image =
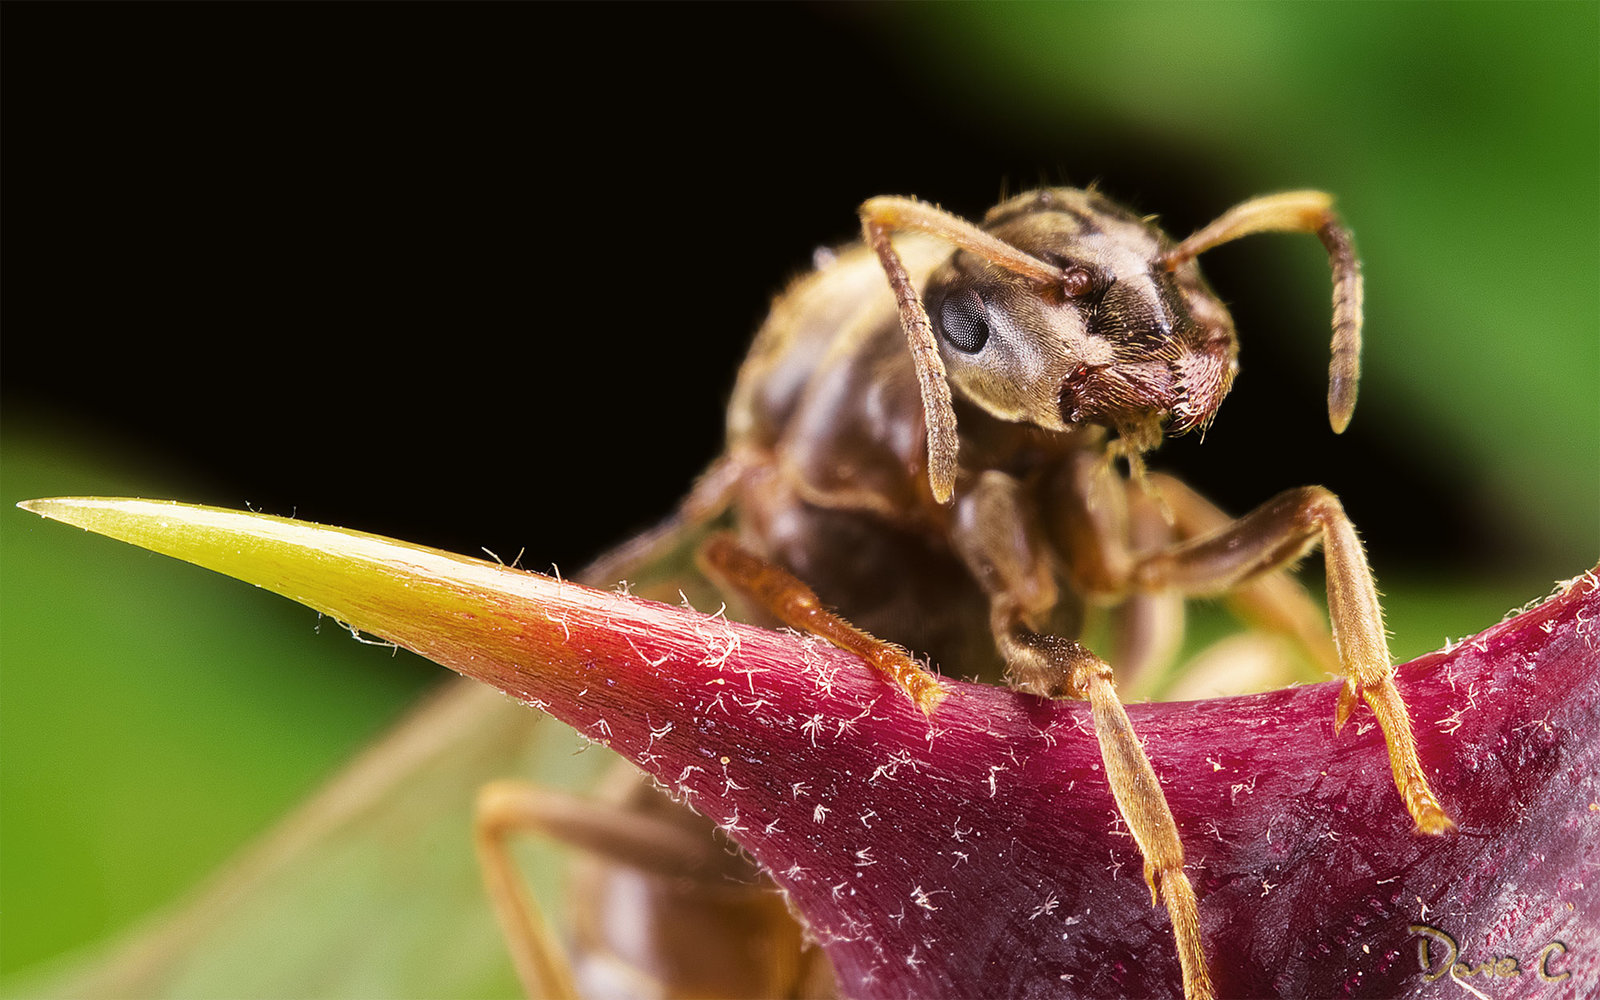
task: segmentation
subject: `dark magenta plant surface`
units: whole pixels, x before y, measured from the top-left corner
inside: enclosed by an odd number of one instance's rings
[[[1105,780],[1087,706],[956,681],[930,718],[853,656],[816,641],[372,536],[267,516],[143,501],[76,499],[31,502],[29,508],[269,587],[535,705],[625,755],[729,833],[772,874],[832,961],[843,993],[856,998],[1178,996],[1179,971],[1166,911],[1152,906],[1138,850],[1123,828]],[[1180,828],[1212,976],[1221,996],[1594,997],[1600,986],[1600,697],[1600,576],[1590,570],[1544,601],[1459,644],[1397,668],[1429,781],[1460,828],[1440,838],[1416,835],[1394,786],[1382,733],[1362,706],[1339,735],[1332,728],[1339,681],[1249,696],[1128,707]]]
[[[1180,976],[1165,911],[1152,907],[1137,851],[1112,804],[1086,707],[958,681],[930,720],[848,655],[815,642],[587,591],[583,600],[551,613],[570,658],[540,651],[534,662],[570,662],[565,670],[468,669],[624,753],[726,830],[775,875],[832,959],[846,994],[859,997],[1176,995]],[[1591,572],[1548,601],[1467,641],[1400,667],[1399,678],[1429,776],[1460,830],[1440,838],[1415,835],[1392,782],[1382,735],[1363,706],[1342,734],[1332,731],[1337,682],[1209,701],[1129,706],[1181,830],[1215,983],[1222,996],[1461,996],[1454,975],[1500,996],[1587,996],[1599,986],[1600,912],[1591,883],[1600,872],[1600,775],[1596,771],[1600,676],[1600,594]]]

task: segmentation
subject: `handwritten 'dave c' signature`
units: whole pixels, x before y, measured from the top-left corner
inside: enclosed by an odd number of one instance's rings
[[[1443,930],[1429,925],[1413,924],[1407,930],[1419,935],[1418,954],[1424,981],[1434,981],[1449,975],[1453,980],[1461,981],[1480,975],[1487,979],[1516,977],[1532,971],[1544,982],[1555,983],[1569,979],[1571,972],[1552,968],[1557,964],[1564,964],[1563,958],[1567,953],[1567,946],[1559,941],[1551,941],[1538,952],[1530,970],[1518,957],[1511,955],[1496,956],[1477,963],[1461,960],[1460,949],[1453,937]]]

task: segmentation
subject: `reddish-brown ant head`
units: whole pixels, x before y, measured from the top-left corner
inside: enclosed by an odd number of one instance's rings
[[[1026,193],[993,209],[980,227],[911,198],[870,198],[861,208],[864,238],[877,255],[894,292],[916,368],[927,428],[929,482],[935,499],[948,503],[953,496],[959,448],[951,388],[996,416],[1057,431],[1092,422],[1117,428],[1128,451],[1152,448],[1163,434],[1201,428],[1214,416],[1236,373],[1237,346],[1231,318],[1200,277],[1193,258],[1211,248],[1256,232],[1314,232],[1328,249],[1334,282],[1333,334],[1328,397],[1330,424],[1339,433],[1350,421],[1357,395],[1363,296],[1359,260],[1327,194],[1314,191],[1285,192],[1243,202],[1176,246],[1158,228],[1093,192],[1061,188]],[[931,275],[920,295],[888,237],[895,230],[922,231],[952,243],[958,251]]]
[[[964,249],[931,276],[923,297],[951,384],[959,393],[995,416],[1055,430],[1091,423],[1113,427],[1139,449],[1153,447],[1163,431],[1180,434],[1210,421],[1230,387],[1237,366],[1235,329],[1226,310],[1205,285],[1192,260],[1168,271],[1161,258],[1173,245],[1155,226],[1092,192],[1052,188],[1007,201],[989,213],[983,228],[991,235],[1056,271],[1055,280],[1042,281]]]

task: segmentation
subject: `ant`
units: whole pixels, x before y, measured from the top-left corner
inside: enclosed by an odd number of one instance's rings
[[[1245,201],[1182,242],[1092,189],[1049,188],[1006,199],[977,225],[912,198],[878,197],[861,206],[864,243],[835,252],[778,298],[740,371],[729,410],[727,447],[670,519],[603,558],[585,578],[611,581],[679,546],[691,533],[731,513],[737,534],[714,534],[700,548],[705,568],[767,616],[859,653],[926,713],[936,715],[943,688],[907,648],[948,664],[1000,673],[1013,688],[1044,697],[1087,700],[1113,798],[1142,854],[1153,906],[1164,902],[1172,923],[1186,998],[1213,996],[1183,845],[1159,782],[1115,691],[1111,664],[1137,672],[1164,646],[1149,634],[1182,626],[1159,612],[1164,598],[1234,592],[1256,614],[1298,638],[1347,679],[1334,709],[1338,728],[1364,700],[1382,728],[1397,789],[1419,832],[1439,835],[1454,827],[1424,775],[1404,702],[1395,687],[1378,596],[1362,545],[1336,496],[1318,485],[1290,489],[1232,520],[1175,478],[1146,473],[1142,457],[1166,437],[1206,428],[1236,376],[1238,342],[1232,318],[1200,274],[1195,258],[1217,245],[1261,232],[1316,233],[1329,252],[1334,290],[1328,409],[1334,432],[1346,428],[1357,400],[1363,281],[1350,234],[1320,191],[1285,192]],[[553,828],[539,817],[539,792],[501,785],[481,816],[490,847],[510,827]],[[1333,648],[1319,614],[1297,587],[1275,574],[1318,545],[1324,552]],[[1103,660],[1077,639],[1089,605],[1110,606],[1117,647]],[[574,840],[612,857],[628,854],[597,826]],[[525,933],[511,935],[525,965],[540,947]],[[516,900],[503,896],[502,919],[525,928]]]

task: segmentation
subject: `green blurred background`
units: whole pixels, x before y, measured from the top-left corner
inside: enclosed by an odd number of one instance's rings
[[[1241,327],[1243,374],[1207,439],[1173,442],[1155,460],[1238,512],[1287,486],[1319,480],[1340,494],[1368,540],[1401,657],[1472,631],[1596,561],[1600,540],[1600,9],[1594,3],[1463,4],[952,5],[856,8],[158,7],[3,7],[4,319],[0,379],[0,988],[27,992],[50,961],[102,939],[183,892],[329,774],[441,673],[426,663],[363,646],[290,603],[9,509],[19,498],[80,493],[154,495],[289,513],[440,546],[571,568],[664,513],[718,448],[722,410],[739,356],[771,298],[819,246],[851,238],[854,205],[874,193],[914,193],[974,216],[1004,193],[1043,182],[1099,185],[1183,235],[1249,195],[1301,186],[1333,191],[1356,234],[1368,278],[1364,386],[1353,427],[1337,438],[1325,426],[1328,279],[1322,249],[1307,237],[1263,236],[1209,253],[1202,263]]]

